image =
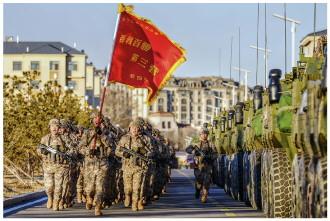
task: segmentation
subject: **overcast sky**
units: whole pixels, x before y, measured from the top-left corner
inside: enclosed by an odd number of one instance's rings
[[[240,26],[241,38],[241,67],[252,71],[249,81],[250,86],[255,85],[256,62],[256,50],[249,48],[251,44],[257,45],[257,3],[239,4],[226,4],[222,3],[208,4],[172,4],[134,4],[136,13],[151,20],[172,39],[181,45],[187,52],[187,62],[183,63],[175,72],[175,76],[188,77],[211,75],[221,75],[229,78],[230,70],[230,40],[233,35],[233,51],[232,66],[238,66],[238,30]],[[72,46],[75,41],[78,49],[84,49],[88,56],[88,60],[93,62],[97,68],[104,68],[108,62],[117,11],[117,4],[4,4],[4,36],[19,36],[20,41],[60,41]],[[272,51],[269,58],[269,69],[274,68],[284,69],[284,22],[272,16],[273,13],[284,15],[284,4],[267,4],[267,28],[268,48]],[[297,26],[296,39],[296,52],[297,54],[300,40],[307,34],[313,32],[313,16],[314,4],[287,4],[287,16],[302,22]],[[327,28],[327,13],[326,4],[317,4],[316,31]],[[265,30],[264,25],[264,4],[260,4],[259,47],[264,47]],[[287,69],[291,67],[291,24],[287,22]],[[263,54],[259,53],[259,84],[264,82],[264,61]],[[238,81],[238,71],[232,71],[232,77]],[[219,55],[221,49],[221,60]]]

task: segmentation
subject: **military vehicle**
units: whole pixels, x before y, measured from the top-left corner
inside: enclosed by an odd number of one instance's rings
[[[302,45],[300,49],[300,56],[297,66],[293,68],[291,72],[282,74],[281,69],[273,69],[269,71],[269,84],[267,88],[257,85],[253,88],[253,99],[243,103],[239,102],[228,110],[220,112],[209,126],[212,130],[213,138],[219,155],[214,170],[216,183],[235,199],[243,201],[255,208],[261,209],[267,217],[327,217],[327,127],[326,123],[327,107],[327,93],[326,78],[327,62],[326,57],[327,43],[326,36],[321,36],[312,57],[305,56]]]

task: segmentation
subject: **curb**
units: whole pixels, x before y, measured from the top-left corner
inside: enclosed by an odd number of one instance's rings
[[[20,204],[40,198],[46,196],[46,194],[44,190],[41,191],[30,193],[19,195],[12,198],[7,199],[3,201],[3,207],[6,208],[14,206]]]

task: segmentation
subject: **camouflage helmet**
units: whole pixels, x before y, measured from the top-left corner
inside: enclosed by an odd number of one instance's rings
[[[60,119],[59,121],[60,125],[59,126],[63,128],[67,128],[69,123],[68,120],[64,119]]]
[[[140,122],[137,118],[135,121],[134,119],[131,123],[130,121],[129,128],[134,127],[138,127],[140,130],[142,126],[141,120]]]
[[[48,125],[51,126],[51,125],[55,125],[60,126],[60,121],[57,119],[55,118],[50,120]]]
[[[200,134],[209,134],[209,130],[207,128],[203,128],[200,130]]]

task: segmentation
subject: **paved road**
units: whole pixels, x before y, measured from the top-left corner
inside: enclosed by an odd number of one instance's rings
[[[198,200],[194,198],[193,174],[193,170],[172,170],[172,182],[169,184],[167,193],[158,200],[147,206],[144,211],[134,212],[120,204],[103,210],[104,216],[109,217],[191,217],[201,217],[205,218],[216,217],[228,217],[232,218],[237,217],[264,217],[261,211],[257,211],[251,208],[246,206],[243,202],[235,201],[224,192],[223,189],[213,186],[210,190],[208,201],[206,204],[202,204]],[[58,217],[65,218],[94,217],[94,210],[88,211],[85,209],[83,204],[75,204],[73,208],[66,209],[62,211],[56,212],[45,208],[45,204],[41,204],[20,211],[7,217],[24,218]]]

